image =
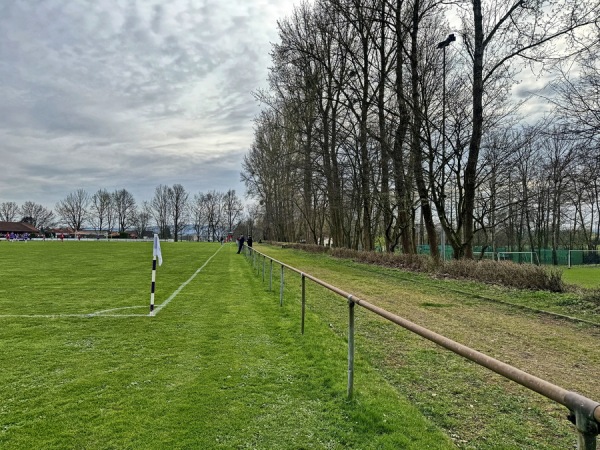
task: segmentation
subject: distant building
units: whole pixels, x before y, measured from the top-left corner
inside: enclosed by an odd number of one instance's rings
[[[7,233],[24,234],[22,233],[37,234],[41,232],[32,225],[25,222],[6,222],[0,221],[0,235],[4,235]]]
[[[65,238],[69,238],[70,237],[74,238],[75,237],[75,233],[73,229],[69,228],[54,228],[49,230],[50,233],[58,237],[62,234]]]

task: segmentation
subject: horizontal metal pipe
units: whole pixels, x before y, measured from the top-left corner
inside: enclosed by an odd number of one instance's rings
[[[524,386],[573,410],[578,408],[587,412],[588,417],[593,418],[600,423],[600,404],[581,395],[564,389],[505,363],[436,333],[376,306],[364,300],[353,298],[355,303],[435,343]]]
[[[590,419],[600,423],[600,403],[574,392],[567,390],[477,351],[425,328],[387,311],[362,299],[358,298],[347,292],[284,263],[273,259],[266,255],[265,256],[283,267],[300,274],[316,283],[382,317],[472,361],[522,385],[542,395],[559,403],[573,411],[581,411]]]

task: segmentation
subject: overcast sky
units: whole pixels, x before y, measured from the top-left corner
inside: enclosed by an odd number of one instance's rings
[[[234,189],[241,198],[245,193],[239,176],[242,159],[252,142],[252,121],[259,109],[251,92],[265,86],[270,60],[270,43],[277,41],[276,21],[289,15],[295,2],[287,0],[25,0],[1,0],[0,8],[0,202],[13,201],[20,205],[29,200],[50,208],[80,187],[92,194],[101,188],[112,190],[124,188],[132,192],[138,202],[152,199],[156,185],[181,183],[190,193]]]

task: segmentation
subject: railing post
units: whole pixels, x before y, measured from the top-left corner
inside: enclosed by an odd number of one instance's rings
[[[588,412],[581,410],[576,410],[573,414],[574,416],[578,442],[577,447],[578,450],[596,450],[596,439],[599,432],[599,427],[595,420],[589,416]]]
[[[301,314],[301,332],[302,336],[304,334],[305,316],[305,276],[303,272],[301,275],[302,301]]]
[[[267,256],[263,255],[263,261],[262,280],[264,284],[265,278],[265,269],[266,261],[266,257]]]
[[[270,259],[270,273],[269,288],[270,293],[272,290],[273,271],[273,261],[274,260]]]
[[[355,304],[353,300],[352,295],[349,295],[348,298],[349,315],[348,338],[348,378],[347,395],[348,399],[352,399],[353,393],[353,385],[354,363],[354,334],[355,330],[354,315],[354,308]]]
[[[284,267],[285,266],[281,265],[280,285],[280,306],[283,306],[283,300],[284,282]]]

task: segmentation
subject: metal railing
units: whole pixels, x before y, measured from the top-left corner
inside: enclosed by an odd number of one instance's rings
[[[572,391],[567,390],[452,340],[418,325],[355,296],[341,289],[258,251],[250,247],[244,247],[245,254],[251,260],[253,268],[260,272],[260,265],[258,259],[263,258],[262,269],[263,282],[265,280],[266,260],[270,260],[269,291],[273,286],[273,264],[280,265],[281,269],[280,280],[280,306],[283,306],[284,282],[284,269],[299,274],[301,278],[301,333],[304,334],[306,298],[305,280],[308,279],[321,286],[345,298],[348,303],[348,376],[347,395],[351,398],[353,394],[354,362],[354,337],[355,331],[354,306],[358,305],[390,321],[486,368],[546,397],[568,408],[572,414],[568,417],[576,426],[578,445],[578,450],[596,450],[596,438],[600,430],[600,403]]]

